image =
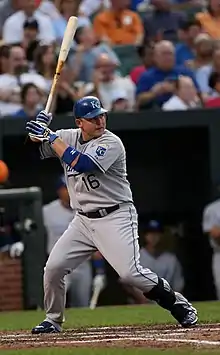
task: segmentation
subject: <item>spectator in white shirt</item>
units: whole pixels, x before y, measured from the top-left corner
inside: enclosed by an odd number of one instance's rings
[[[79,8],[80,13],[84,14],[84,15],[89,17],[101,10],[112,7],[109,0],[82,0],[82,1]]]
[[[135,100],[135,85],[132,81],[129,76],[124,77],[120,76],[119,72],[117,72],[117,64],[106,54],[100,54],[97,59],[94,74],[94,83],[96,91],[103,105],[107,110],[111,110],[112,103],[114,96],[115,91],[119,89],[123,90],[126,94],[126,98],[129,103],[129,111],[133,111]]]
[[[187,110],[193,108],[199,107],[199,100],[197,92],[195,85],[190,77],[182,76],[181,76],[175,80],[173,80],[175,87],[174,95],[164,104],[163,104],[162,108],[164,111],[183,110]]]
[[[6,44],[22,43],[23,39],[24,31],[23,26],[26,20],[31,18],[32,20],[33,18],[38,22],[39,28],[39,32],[38,39],[45,43],[51,43],[55,41],[55,36],[52,24],[50,18],[38,10],[36,8],[35,0],[23,0],[22,5],[22,10],[16,12],[7,19],[3,27],[3,39]]]
[[[21,96],[20,98],[21,87],[27,83],[31,83],[35,84],[42,93],[43,95],[46,91],[46,83],[44,78],[40,75],[35,73],[31,73],[27,72],[27,62],[25,53],[24,49],[18,46],[13,46],[10,50],[8,61],[8,72],[4,73],[0,75],[0,116],[8,115],[12,115],[16,112],[21,108]]]
[[[65,30],[69,17],[74,15],[78,17],[78,19],[77,23],[78,27],[82,27],[87,26],[85,27],[91,26],[91,23],[88,17],[83,15],[81,17],[78,11],[79,5],[79,1],[73,0],[56,0],[55,3],[60,13],[60,17],[56,18],[52,21],[57,41],[60,42],[62,41]]]

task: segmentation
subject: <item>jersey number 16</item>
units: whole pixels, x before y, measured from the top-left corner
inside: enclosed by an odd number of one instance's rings
[[[84,177],[82,177],[82,180],[86,187],[87,191],[89,191],[91,189],[97,189],[100,185],[99,181],[96,178],[95,180],[95,175],[93,174],[89,174],[88,176]]]

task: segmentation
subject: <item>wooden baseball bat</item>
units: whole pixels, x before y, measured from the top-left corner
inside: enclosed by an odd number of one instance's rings
[[[68,21],[65,31],[60,50],[55,73],[50,91],[45,108],[46,113],[49,113],[51,108],[56,88],[62,69],[63,68],[69,52],[71,46],[73,42],[73,40],[77,27],[77,21],[78,21],[77,17],[73,16],[71,16]]]

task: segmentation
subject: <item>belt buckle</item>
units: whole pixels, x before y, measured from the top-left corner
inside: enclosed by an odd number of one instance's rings
[[[107,210],[105,209],[101,209],[98,211],[101,217],[107,216],[108,214]]]

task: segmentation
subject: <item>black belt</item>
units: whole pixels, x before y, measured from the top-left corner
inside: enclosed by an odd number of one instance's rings
[[[79,211],[78,213],[81,215],[85,216],[92,219],[95,218],[101,218],[106,216],[115,211],[119,209],[119,205],[120,204],[109,207],[97,210],[98,211],[87,212],[83,212]]]

